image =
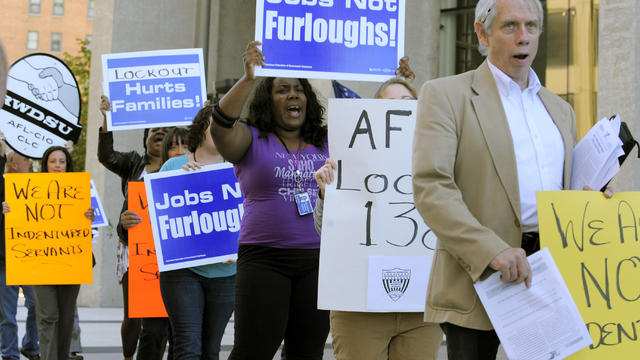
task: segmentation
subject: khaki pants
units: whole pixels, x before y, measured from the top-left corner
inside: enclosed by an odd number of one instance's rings
[[[423,322],[423,313],[376,313],[331,311],[330,316],[334,355],[337,360],[412,360],[417,359],[436,360],[442,339],[442,333],[439,324]]]

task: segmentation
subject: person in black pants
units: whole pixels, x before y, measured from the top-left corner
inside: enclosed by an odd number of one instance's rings
[[[254,65],[264,65],[262,52],[258,48],[259,42],[250,42],[244,55],[245,74],[213,108],[213,122],[210,131],[216,147],[222,156],[233,164],[244,198],[244,212],[240,232],[236,281],[235,326],[234,346],[229,359],[271,360],[284,338],[287,359],[321,359],[329,329],[328,311],[317,310],[317,289],[320,237],[315,231],[311,214],[318,191],[313,175],[316,169],[322,166],[328,156],[327,131],[321,120],[324,111],[308,81],[304,79],[268,78],[256,81]],[[237,123],[237,119],[250,92],[257,83],[247,124]]]
[[[117,229],[120,241],[118,251],[118,267],[117,272],[122,285],[124,305],[124,316],[121,331],[124,359],[132,359],[136,349],[139,337],[138,359],[151,360],[160,360],[162,356],[169,332],[169,323],[167,318],[154,318],[134,319],[128,317],[128,229],[142,221],[136,214],[128,210],[128,204],[126,200],[128,195],[128,181],[141,180],[144,174],[156,172],[161,166],[162,142],[168,130],[167,128],[159,128],[145,129],[143,136],[145,152],[142,156],[135,151],[123,152],[115,151],[113,147],[113,133],[106,130],[106,111],[112,110],[107,96],[102,96],[100,108],[103,118],[103,123],[99,133],[98,158],[103,165],[121,178],[122,193],[125,199]]]

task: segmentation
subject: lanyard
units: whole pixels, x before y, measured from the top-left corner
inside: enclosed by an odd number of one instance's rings
[[[296,157],[293,156],[283,140],[278,134],[274,132],[274,134],[278,139],[294,162],[295,172],[295,176],[294,178],[298,192],[302,191],[301,190],[302,180],[301,172],[299,166],[299,160],[303,142],[302,139],[299,142]]]

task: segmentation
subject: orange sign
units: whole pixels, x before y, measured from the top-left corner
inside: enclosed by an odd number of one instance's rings
[[[150,222],[144,182],[128,182],[128,209],[138,215],[143,220],[128,230],[129,260],[129,318],[157,317],[168,317],[161,295],[159,280],[159,273],[152,230]]]
[[[11,211],[5,214],[5,227],[6,275],[7,285],[34,285],[85,284],[92,283],[92,266],[91,221],[83,215],[91,206],[90,183],[90,173],[12,173],[5,175],[5,199]]]

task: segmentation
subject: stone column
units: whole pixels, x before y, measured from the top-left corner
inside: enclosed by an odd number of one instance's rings
[[[598,119],[620,112],[623,121],[627,122],[636,139],[640,138],[640,123],[637,119],[640,112],[640,29],[640,3],[636,0],[600,0],[599,20],[598,79]],[[616,191],[640,190],[640,169],[636,153],[636,148],[623,165],[621,170],[612,183]]]

